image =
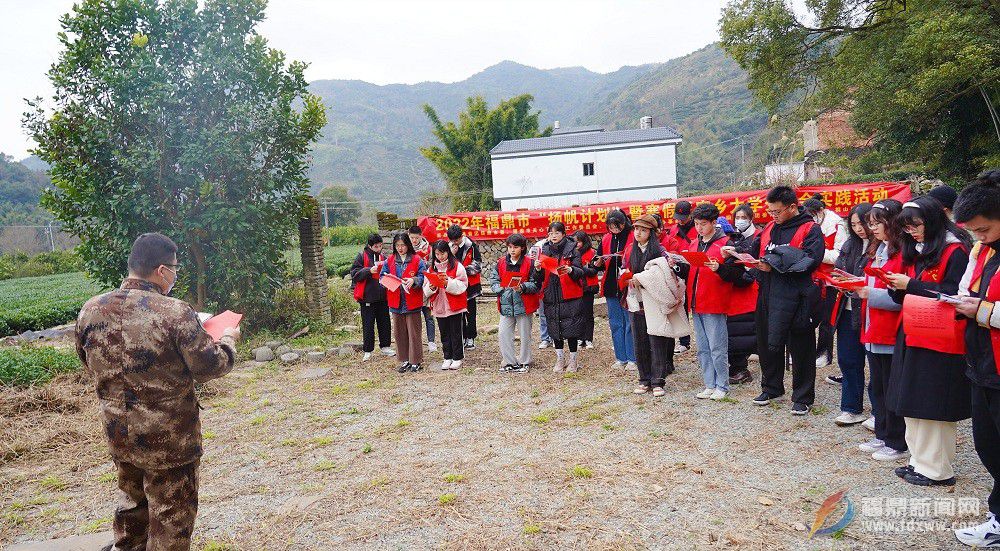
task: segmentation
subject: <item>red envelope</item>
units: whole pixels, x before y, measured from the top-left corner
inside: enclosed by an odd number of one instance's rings
[[[956,332],[948,329],[954,328],[956,323],[955,315],[956,311],[954,305],[943,302],[930,298],[915,295],[907,294],[904,299],[902,311],[902,320],[904,332],[907,336],[917,338],[931,337],[937,339],[956,337]]]
[[[394,275],[392,274],[384,274],[379,280],[380,284],[388,290],[391,291],[395,291],[399,289],[402,285],[402,280]]]
[[[227,310],[207,320],[203,323],[203,327],[208,334],[212,336],[213,340],[218,341],[222,338],[224,331],[228,328],[234,328],[238,327],[243,315]]]

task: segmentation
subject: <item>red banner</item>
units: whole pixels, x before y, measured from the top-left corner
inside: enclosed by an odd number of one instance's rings
[[[562,208],[533,210],[468,212],[418,218],[418,223],[427,239],[432,241],[444,238],[447,228],[454,224],[461,225],[466,236],[480,240],[502,240],[516,232],[530,238],[544,237],[551,222],[562,221],[570,233],[581,229],[591,234],[606,232],[605,217],[610,210],[620,208],[633,220],[647,213],[659,213],[669,225],[673,217],[675,204],[679,199],[649,202],[631,201]],[[907,182],[873,182],[836,185],[802,186],[795,189],[802,200],[820,192],[828,208],[845,217],[854,205],[891,198],[904,202],[911,198],[911,190]],[[685,198],[693,204],[714,203],[722,215],[730,219],[737,205],[745,203],[753,208],[756,222],[763,223],[769,220],[764,199],[768,189],[689,197]]]

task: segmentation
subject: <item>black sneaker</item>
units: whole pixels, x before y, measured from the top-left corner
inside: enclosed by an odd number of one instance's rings
[[[729,384],[743,384],[747,383],[752,382],[753,378],[752,374],[747,370],[741,370],[729,378]]]
[[[914,472],[914,468],[910,465],[905,465],[905,466],[894,468],[894,474],[900,478],[905,478],[906,475]]]
[[[759,396],[752,400],[753,404],[760,406],[764,406],[769,405],[774,398],[765,392],[762,392]]]
[[[934,480],[924,476],[914,471],[904,475],[903,480],[911,484],[922,486],[955,486],[955,478],[953,477],[942,480]]]
[[[472,350],[476,348],[475,341],[474,337],[469,339],[466,339],[466,343],[464,347],[465,349]]]
[[[526,364],[515,364],[510,371],[513,373],[525,373],[529,371],[529,366]]]
[[[412,365],[408,362],[404,362],[398,367],[397,372],[400,373],[405,373],[409,371],[410,369],[410,365]]]
[[[498,372],[505,373],[513,372],[515,368],[515,365],[510,364],[506,364],[502,366],[501,366]]]
[[[409,372],[418,372],[422,370],[423,369],[421,365],[419,364],[410,364],[409,367]]]
[[[811,406],[809,405],[798,403],[793,403],[791,410],[792,415],[806,415],[811,410]]]
[[[843,376],[828,375],[825,379],[826,383],[832,384],[841,385],[843,380]]]

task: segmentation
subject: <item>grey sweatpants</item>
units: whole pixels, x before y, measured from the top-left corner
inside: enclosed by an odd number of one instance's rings
[[[515,317],[507,316],[500,316],[498,336],[503,365],[514,364],[529,364],[531,360],[531,345],[532,315],[520,315]],[[515,348],[515,326],[520,336],[520,352],[518,356]]]

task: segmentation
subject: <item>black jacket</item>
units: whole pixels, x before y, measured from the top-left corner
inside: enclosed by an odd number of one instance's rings
[[[622,258],[620,255],[606,260],[604,269],[607,283],[603,289],[603,296],[612,299],[618,299],[620,296],[620,291],[616,283],[620,274]],[[628,240],[630,232],[624,230],[616,234],[612,234],[608,251],[603,250],[603,239],[599,242],[597,250],[597,255],[604,255],[624,252],[624,248]]]
[[[371,267],[381,260],[380,254],[376,253],[366,246],[363,251],[357,255],[350,269],[351,283],[352,291],[360,282],[366,282],[363,297],[360,302],[368,303],[381,302],[386,302],[386,297],[385,288],[379,284],[377,276],[373,276],[370,271]],[[370,268],[364,268],[364,258],[366,254],[369,260]]]
[[[585,319],[587,312],[587,308],[583,298],[564,300],[559,278],[552,274],[547,274],[548,281],[543,296],[544,310],[549,334],[553,340],[562,340],[570,338],[583,339],[586,332],[587,323]],[[547,240],[542,248],[542,254],[555,258],[561,263],[563,259],[571,259],[571,270],[568,275],[572,279],[579,282],[585,277],[580,255],[576,249],[575,240],[565,238],[556,245]]]
[[[463,241],[462,246],[455,252],[455,256],[461,261],[465,258],[470,250],[472,251],[472,260],[471,264],[465,266],[466,271],[469,276],[481,274],[482,264],[482,257],[479,246],[476,242],[466,237]],[[467,289],[467,297],[470,299],[477,297],[482,294],[482,287],[481,283],[470,284]]]
[[[845,242],[835,263],[835,267],[857,276],[863,276],[865,267],[870,259],[865,248],[864,240],[852,236]],[[833,325],[835,326],[841,315],[847,314],[851,315],[851,326],[855,329],[861,329],[861,321],[862,301],[854,292],[849,295],[845,294],[839,301],[839,305]],[[828,292],[836,292],[833,288],[828,288]],[[851,304],[851,309],[847,310],[847,303]]]
[[[996,369],[996,359],[991,340],[990,329],[979,326],[975,320],[968,320],[966,330],[966,360],[969,366],[965,373],[974,384],[1000,391],[1000,377]],[[982,246],[979,254],[987,254],[989,247],[995,251],[992,257],[985,264],[978,292],[969,294],[982,298],[985,290],[1000,266],[1000,240],[991,244]]]

